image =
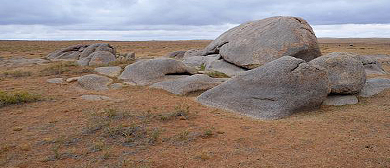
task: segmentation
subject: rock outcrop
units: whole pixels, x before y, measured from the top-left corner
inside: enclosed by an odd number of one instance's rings
[[[89,74],[91,75],[86,75],[82,76],[77,80],[81,87],[88,90],[109,90],[108,85],[113,82],[113,80],[107,77],[94,74]]]

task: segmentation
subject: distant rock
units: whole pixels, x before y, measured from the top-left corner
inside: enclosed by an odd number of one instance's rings
[[[113,80],[107,77],[94,74],[89,74],[91,75],[87,75],[81,76],[78,80],[78,82],[82,88],[89,90],[109,90],[108,85],[113,82]]]
[[[77,60],[77,63],[82,66],[94,65],[107,64],[112,61],[116,61],[115,55],[116,53],[115,48],[110,45],[106,43],[96,43],[98,44],[85,45],[81,44],[70,46],[66,48],[55,51],[47,55],[46,58],[52,60]]]
[[[100,74],[103,75],[105,75],[111,77],[115,77],[119,76],[122,70],[122,68],[118,66],[112,66],[108,67],[99,67],[94,69],[94,71],[95,71]]]
[[[47,79],[47,82],[50,83],[60,84],[63,83],[63,78],[50,78],[52,79]]]
[[[382,67],[381,63],[375,58],[368,56],[357,56],[356,58],[360,61],[361,61],[365,69],[367,75],[368,74],[386,74],[386,72]]]
[[[133,83],[136,85],[148,85],[168,79],[183,77],[182,75],[187,75],[195,73],[194,70],[186,66],[180,61],[172,59],[166,58],[162,58],[158,59],[146,60],[139,61],[130,65],[126,66],[123,72],[118,78],[123,80],[127,82]]]
[[[380,93],[386,89],[390,89],[390,79],[376,78],[372,79],[368,79],[365,85],[361,91],[359,95],[359,96],[364,97],[370,97]]]
[[[336,53],[331,53],[327,55],[319,57],[309,62],[310,63],[324,68],[328,71],[331,89],[331,92],[335,94],[356,94],[360,92],[364,85],[366,81],[366,74],[362,62],[355,58],[357,56],[351,53],[335,52]]]
[[[323,105],[330,105],[335,106],[350,105],[357,104],[358,102],[358,100],[356,96],[354,95],[329,95],[323,103]]]
[[[113,100],[109,97],[100,95],[82,95],[81,98],[88,101],[96,101],[109,100]]]
[[[308,61],[309,61],[322,55],[321,54],[317,41],[317,39],[310,25],[303,19],[295,17],[283,17],[279,16],[256,21],[248,22],[231,29],[221,35],[206,47],[202,55],[219,54],[228,62],[244,68],[251,69],[258,67],[283,56],[288,55]]]
[[[257,118],[264,119],[279,119],[300,111],[319,108],[322,103],[326,98],[330,90],[328,82],[328,76],[325,69],[308,64],[303,60],[288,56],[284,56],[255,69],[243,73],[201,94],[197,99],[200,103],[232,111]]]
[[[238,67],[223,60],[216,60],[212,62],[207,64],[207,66],[205,68],[206,71],[216,71],[221,72],[229,76],[230,77],[234,76],[238,74],[246,71],[245,69]]]
[[[198,93],[212,88],[222,83],[222,81],[220,80],[216,80],[206,75],[200,74],[196,74],[198,75],[193,75],[188,77],[176,79],[176,80],[163,81],[163,82],[156,83],[150,86],[152,88],[156,88],[165,90],[171,93],[181,95],[185,95],[193,93]]]
[[[178,59],[182,59],[183,58],[185,53],[187,52],[185,51],[176,51],[174,52],[168,53],[166,56],[166,57],[171,58]]]

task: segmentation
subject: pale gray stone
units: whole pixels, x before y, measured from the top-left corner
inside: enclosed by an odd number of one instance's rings
[[[108,86],[110,87],[108,88],[113,89],[119,89],[123,88],[124,85],[121,83],[114,83]]]
[[[252,69],[279,58],[288,55],[308,61],[320,56],[321,54],[317,41],[317,39],[310,25],[303,19],[295,17],[280,17],[272,17],[261,20],[248,22],[231,29],[224,33],[208,45],[204,50],[202,55],[217,54],[219,53],[226,61],[241,67]]]
[[[47,82],[50,83],[60,84],[63,83],[63,78],[50,78],[52,79],[47,79]]]
[[[89,74],[91,75],[87,75],[81,76],[78,80],[78,82],[82,88],[90,90],[109,90],[108,85],[113,82],[113,80],[107,77],[94,74]]]
[[[359,95],[359,96],[364,97],[369,97],[373,96],[382,92],[386,89],[390,89],[390,79],[376,78],[372,79],[368,79],[365,85],[361,91]]]
[[[216,71],[221,72],[225,74],[230,77],[231,77],[246,71],[245,69],[239,67],[229,63],[223,60],[216,60],[212,62],[207,64],[207,66],[205,68],[206,71]]]
[[[361,61],[365,69],[367,75],[368,74],[386,74],[386,72],[382,67],[382,65],[376,58],[368,56],[357,56],[356,58],[360,61]]]
[[[193,49],[186,51],[183,56],[183,58],[185,58],[195,56],[202,56],[202,55],[204,51],[200,49]]]
[[[360,92],[364,85],[366,81],[366,74],[362,62],[357,59],[355,54],[349,53],[339,52],[335,52],[324,56],[319,57],[309,62],[311,64],[319,66],[325,68],[328,72],[331,88],[331,92],[335,94],[356,94]]]
[[[82,95],[81,98],[88,101],[96,101],[109,100],[113,100],[109,97],[100,95]]]
[[[107,65],[111,62],[115,61],[116,59],[115,55],[107,51],[95,51],[97,52],[93,52],[90,56],[91,58],[88,64],[88,65],[92,66],[99,65]]]
[[[77,60],[80,56],[81,52],[86,48],[88,47],[88,45],[78,44],[77,45],[73,45],[59,50],[53,52],[47,55],[46,58],[51,60],[62,59]]]
[[[100,74],[103,75],[105,75],[111,77],[115,77],[119,76],[122,70],[122,68],[118,66],[112,66],[108,67],[99,67],[94,69],[94,71],[95,71]]]
[[[353,105],[358,103],[358,100],[356,96],[354,95],[329,95],[323,103],[323,105],[339,106],[346,105]]]
[[[178,59],[182,59],[183,58],[185,53],[187,52],[185,51],[173,51],[175,52],[168,53],[166,56],[166,57],[171,58]]]
[[[80,77],[72,77],[67,79],[66,78],[66,82],[70,83],[73,82],[77,81]]]
[[[155,88],[162,89],[174,94],[183,95],[187,95],[187,94],[203,92],[216,86],[222,83],[222,81],[220,80],[214,79],[206,75],[200,74],[196,74],[198,75],[193,75],[188,77],[176,79],[177,80],[172,80],[156,83],[150,86],[151,88]]]
[[[326,70],[322,68],[308,64],[303,60],[288,56],[284,56],[255,69],[243,73],[201,94],[197,99],[202,104],[220,108],[257,118],[264,119],[277,119],[288,116],[296,112],[311,109],[319,108],[322,103],[330,92],[328,76]]]

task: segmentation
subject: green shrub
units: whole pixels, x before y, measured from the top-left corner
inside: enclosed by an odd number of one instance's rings
[[[213,72],[207,72],[206,74],[211,77],[214,78],[229,78],[229,76],[224,73],[216,71],[211,71]]]
[[[14,71],[8,71],[3,73],[3,76],[8,77],[13,77],[17,78],[20,77],[24,77],[31,76],[32,74],[32,72],[27,71],[23,71],[18,70]]]
[[[40,101],[42,97],[36,94],[32,94],[27,92],[25,92],[8,93],[6,92],[0,91],[0,107],[7,106],[5,105],[19,104],[33,102]]]

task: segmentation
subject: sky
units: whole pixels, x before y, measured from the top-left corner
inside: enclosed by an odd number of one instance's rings
[[[258,20],[274,16],[294,16],[303,18],[309,22],[318,37],[359,38],[377,37],[382,38],[390,38],[390,0],[254,0],[0,0],[0,39],[17,40],[108,40],[129,41],[152,40],[180,40],[203,39],[214,39],[227,30],[242,23],[253,20]]]

